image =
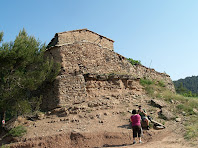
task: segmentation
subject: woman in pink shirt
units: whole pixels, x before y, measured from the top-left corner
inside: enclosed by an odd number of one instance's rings
[[[135,138],[138,137],[139,139],[139,143],[142,143],[141,138],[141,131],[142,133],[141,126],[141,117],[138,113],[137,115],[137,111],[135,110],[133,110],[132,113],[133,114],[130,119],[132,123],[133,137],[133,144],[135,144],[136,143]]]

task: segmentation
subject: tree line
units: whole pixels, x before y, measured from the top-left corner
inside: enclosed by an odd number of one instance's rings
[[[187,77],[184,79],[180,79],[176,81],[173,81],[174,83],[175,88],[177,93],[181,94],[188,97],[198,97],[198,76],[193,76],[191,77]]]

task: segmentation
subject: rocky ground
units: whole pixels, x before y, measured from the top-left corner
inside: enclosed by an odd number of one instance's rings
[[[136,95],[129,95],[123,98],[116,98],[111,96],[96,100],[92,100],[79,104],[71,105],[73,107],[59,108],[45,114],[39,113],[36,118],[26,118],[18,117],[18,119],[10,125],[24,125],[27,129],[27,134],[20,138],[14,138],[14,143],[10,144],[10,148],[19,148],[38,147],[43,148],[47,147],[54,148],[67,148],[77,147],[81,148],[86,147],[93,147],[97,148],[104,147],[129,147],[140,148],[138,147],[151,148],[187,148],[192,146],[188,141],[184,140],[183,136],[184,130],[182,122],[183,118],[180,118],[176,121],[171,119],[173,115],[171,110],[165,102],[154,100],[155,103],[151,105],[151,101],[152,99],[143,94],[136,93]],[[129,119],[131,115],[130,110],[135,109],[141,104],[146,109],[149,115],[153,117],[153,119],[165,125],[167,127],[162,130],[158,130],[152,129],[143,131],[143,144],[138,144],[132,145],[132,133]],[[159,114],[163,110],[159,108],[165,109],[163,116],[167,116],[167,120],[159,118]],[[9,143],[11,139],[7,138],[1,138],[1,144]]]

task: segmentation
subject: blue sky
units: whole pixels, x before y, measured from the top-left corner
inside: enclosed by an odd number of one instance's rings
[[[114,51],[126,57],[141,61],[141,63],[147,67],[153,68],[157,71],[161,72],[165,72],[171,76],[172,80],[176,80],[192,75],[197,76],[198,74],[198,20],[198,0],[114,0],[34,0],[0,0],[0,31],[4,31],[4,42],[13,41],[21,29],[25,28],[29,35],[32,35],[44,42],[48,43],[53,37],[55,33],[60,32],[78,29],[88,28],[88,29],[110,38],[115,41],[114,46]]]

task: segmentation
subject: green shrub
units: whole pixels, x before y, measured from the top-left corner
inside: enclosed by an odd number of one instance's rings
[[[16,126],[18,127],[12,128],[9,132],[9,134],[14,137],[22,137],[25,133],[26,135],[27,131],[25,127],[21,126]]]
[[[165,85],[163,81],[159,81],[158,84],[160,87],[165,87]]]
[[[197,116],[191,116],[190,120],[191,118],[191,121],[190,122],[186,124],[186,129],[185,138],[188,139],[193,139],[197,137],[198,137],[198,120]]]
[[[140,79],[140,83],[143,87],[144,85],[144,88],[148,95],[153,97],[154,96],[155,86],[154,84],[153,86],[154,82],[154,81],[147,79]]]
[[[153,96],[154,94],[154,89],[151,87],[147,87],[149,86],[145,87],[145,89],[147,93],[149,96]]]
[[[10,146],[2,145],[1,148],[10,148]]]
[[[192,107],[185,104],[180,104],[176,106],[179,111],[179,112],[184,111],[188,114],[186,115],[193,115],[194,114],[193,109]]]
[[[143,86],[154,84],[154,82],[148,79],[140,79],[140,84]]]
[[[141,61],[135,60],[134,60],[131,58],[126,59],[133,65],[141,65]]]

